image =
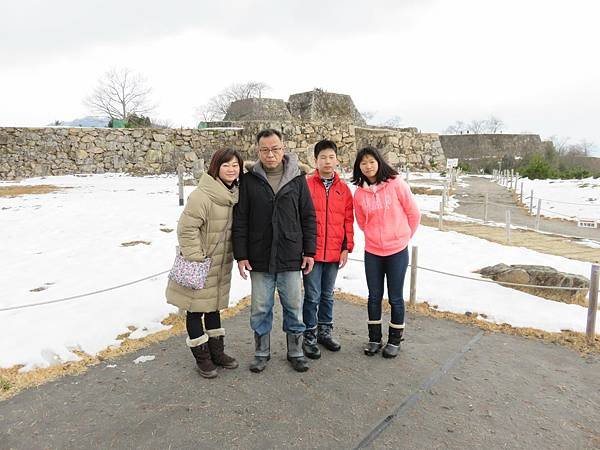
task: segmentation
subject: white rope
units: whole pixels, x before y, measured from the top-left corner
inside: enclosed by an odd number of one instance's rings
[[[523,284],[506,282],[470,277],[468,277],[463,275],[451,273],[435,269],[427,268],[428,267],[417,266],[418,270],[419,269],[458,278],[488,283],[499,284],[510,286],[529,287],[533,288],[546,289],[573,290],[588,290],[588,288],[581,288],[558,286],[549,286],[539,285]],[[353,261],[364,262],[364,260],[353,258],[347,258]],[[411,263],[407,266],[411,267]]]
[[[0,308],[0,312],[22,309],[37,306],[58,303],[82,298],[117,289],[135,284],[164,274],[170,272],[170,270],[166,270],[137,280],[125,283],[115,286],[107,288],[73,296],[58,299],[54,300],[14,306]]]
[[[61,298],[53,300],[22,305],[18,305],[0,308],[0,312],[18,310],[32,307],[59,303],[83,298],[105,292],[133,285],[156,277],[170,272],[170,269],[129,282],[107,288],[73,296]],[[587,288],[581,288],[558,286],[548,286],[500,282],[492,280],[470,277],[420,266],[416,267],[420,269],[448,276],[475,281],[511,286],[528,287],[542,289],[552,289],[578,291],[589,289]],[[348,260],[365,263],[363,259],[349,257]],[[411,267],[410,263],[407,267]]]

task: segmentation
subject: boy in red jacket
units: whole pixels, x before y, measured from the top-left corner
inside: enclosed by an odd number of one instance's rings
[[[306,357],[317,359],[321,356],[317,342],[331,351],[338,351],[342,346],[332,337],[333,321],[333,291],[338,269],[346,264],[349,252],[353,250],[353,201],[351,191],[345,182],[341,180],[336,171],[338,165],[336,144],[329,140],[321,140],[315,145],[314,152],[317,169],[307,180],[308,185],[315,209],[317,222],[317,243],[313,269],[310,273],[304,276],[304,291],[303,318],[306,329],[304,333],[303,349]]]

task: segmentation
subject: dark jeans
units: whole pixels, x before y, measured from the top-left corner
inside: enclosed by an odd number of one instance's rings
[[[312,270],[309,274],[304,276],[304,291],[303,318],[306,329],[314,329],[318,325],[329,325],[333,323],[333,291],[338,271],[339,262],[315,262]]]
[[[403,286],[408,264],[408,246],[405,249],[395,254],[387,256],[378,256],[365,251],[365,271],[369,293],[368,298],[368,317],[370,321],[377,321],[381,320],[383,294],[384,294],[384,278],[387,278],[387,285],[389,301],[391,308],[391,323],[398,325],[403,325],[404,321],[405,309],[403,295]]]

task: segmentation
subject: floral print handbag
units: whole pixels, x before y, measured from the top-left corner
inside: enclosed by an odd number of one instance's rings
[[[228,220],[227,224],[222,234],[216,242],[212,250],[203,261],[199,262],[186,260],[181,254],[179,246],[176,247],[176,257],[172,268],[168,276],[170,279],[181,286],[192,289],[203,289],[211,266],[211,258],[219,242],[223,240],[229,226],[230,220]]]

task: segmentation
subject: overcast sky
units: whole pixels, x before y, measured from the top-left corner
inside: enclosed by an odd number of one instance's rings
[[[290,94],[321,88],[330,92],[350,94],[359,110],[375,112],[377,120],[400,115],[404,126],[414,126],[426,132],[441,132],[458,120],[466,122],[495,115],[506,123],[505,132],[533,132],[545,137],[553,135],[570,138],[572,144],[584,139],[600,146],[600,2],[596,0],[476,0],[268,1],[114,1],[23,0],[0,3],[0,126],[43,126],[55,120],[70,120],[90,114],[82,100],[93,91],[100,76],[110,68],[126,67],[145,75],[157,107],[154,117],[183,127],[196,125],[195,109],[233,82],[263,81],[272,88],[265,96],[286,99]]]

